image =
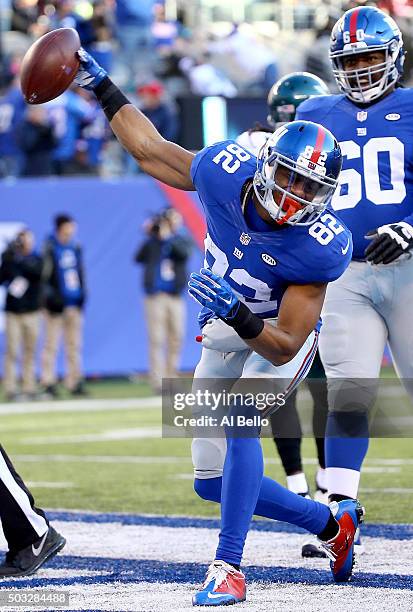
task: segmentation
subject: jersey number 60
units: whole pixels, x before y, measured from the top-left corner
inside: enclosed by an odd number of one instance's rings
[[[339,143],[344,156],[349,160],[363,158],[363,170],[360,174],[355,168],[346,168],[340,172],[339,185],[332,199],[332,206],[334,210],[341,210],[355,207],[361,200],[363,196],[363,181],[364,183],[365,197],[374,204],[378,205],[385,204],[400,204],[406,196],[406,190],[404,182],[404,144],[395,137],[371,138],[362,148],[355,142],[350,140]],[[391,188],[383,189],[379,171],[379,154],[383,154],[384,158],[388,164]],[[343,193],[343,185],[347,185],[347,193]]]

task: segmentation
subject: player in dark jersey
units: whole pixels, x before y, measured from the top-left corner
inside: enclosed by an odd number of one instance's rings
[[[413,246],[413,89],[397,87],[403,72],[404,52],[401,32],[392,18],[375,7],[358,7],[346,12],[332,29],[330,55],[337,84],[343,93],[307,101],[300,106],[297,116],[301,119],[316,121],[332,131],[340,143],[344,160],[338,188],[331,202],[333,210],[352,231],[354,246],[352,261],[345,274],[328,288],[323,313],[323,332],[320,339],[320,351],[329,381],[329,398],[330,410],[327,426],[326,465],[329,500],[337,500],[357,497],[361,466],[368,449],[368,408],[374,402],[385,344],[389,344],[397,371],[412,398],[411,381],[413,377],[413,327],[411,323],[411,305],[413,301],[413,261],[410,257]],[[360,390],[354,404],[354,412],[350,413],[342,382],[349,379]],[[349,427],[353,436],[348,436]]]
[[[80,50],[81,65],[75,83],[93,90],[102,106],[118,139],[148,174],[176,188],[197,191],[205,210],[208,232],[206,243],[206,267],[191,276],[189,292],[204,306],[199,316],[201,325],[219,325],[227,330],[228,342],[239,342],[237,350],[203,348],[193,384],[206,376],[227,379],[229,367],[234,378],[287,379],[289,391],[305,376],[315,353],[320,322],[319,318],[327,283],[339,277],[347,266],[352,250],[351,234],[325,208],[336,187],[341,165],[341,151],[328,131],[310,122],[294,122],[274,133],[258,160],[233,141],[225,141],[205,148],[195,156],[173,143],[164,140],[144,115],[134,108],[90,55]],[[227,438],[194,440],[195,488],[202,497],[221,501],[221,528],[216,557],[209,569],[203,586],[194,598],[194,605],[222,605],[245,600],[245,578],[239,567],[246,537],[253,514],[291,522],[317,534],[331,559],[331,570],[336,581],[347,581],[353,572],[353,537],[363,512],[355,500],[329,506],[296,495],[263,475],[263,459],[259,437],[260,427],[255,423],[251,426],[226,428]],[[228,409],[235,418],[243,408],[235,402]]]

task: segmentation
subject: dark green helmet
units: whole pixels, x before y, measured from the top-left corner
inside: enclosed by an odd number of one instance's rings
[[[270,125],[275,128],[278,124],[294,121],[297,107],[304,101],[313,96],[326,95],[330,93],[327,86],[322,79],[308,72],[295,72],[287,75],[278,80],[273,86],[269,92],[267,101],[269,113],[267,120]]]

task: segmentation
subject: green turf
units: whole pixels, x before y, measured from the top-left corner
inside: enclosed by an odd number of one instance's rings
[[[190,452],[190,440],[149,438],[137,439],[110,439],[95,441],[82,440],[74,441],[72,437],[96,435],[117,431],[122,437],[124,430],[160,427],[161,415],[159,408],[140,409],[22,414],[2,415],[0,423],[1,440],[24,478],[31,482],[37,503],[43,507],[143,513],[217,516],[216,504],[203,502],[192,492]],[[375,522],[410,522],[413,502],[412,486],[413,478],[413,447],[411,439],[380,439],[372,441],[361,484],[362,489],[374,489],[361,494],[362,503],[366,506],[368,520]],[[147,396],[149,391],[145,384],[115,382],[89,384],[92,397],[113,398]],[[313,458],[316,451],[312,439],[303,439],[303,458]],[[283,474],[280,465],[267,465],[267,474],[283,482]],[[273,458],[277,456],[271,440],[263,440],[265,456]],[[44,481],[55,483],[71,483],[71,487],[49,488],[36,485]],[[383,460],[408,458],[410,465],[390,465]],[[315,465],[305,465],[306,473],[312,483],[314,475]],[[401,489],[402,492],[386,492],[386,489]],[[136,463],[138,457],[145,459]],[[71,436],[70,440],[62,439]]]
[[[103,379],[89,380],[85,385],[88,395],[92,399],[97,398],[104,398],[108,399],[113,398],[144,397],[152,396],[151,388],[145,378],[137,377],[132,377],[131,380],[119,379]],[[74,399],[61,383],[57,386],[58,394],[58,399]],[[0,401],[5,402],[5,396],[4,391],[0,388]]]

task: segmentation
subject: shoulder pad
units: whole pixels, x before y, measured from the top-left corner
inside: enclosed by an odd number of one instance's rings
[[[317,110],[320,114],[328,112],[328,111],[346,96],[340,95],[327,95],[325,96],[318,96],[309,98],[299,105],[297,109],[297,114],[301,119],[305,119],[306,112],[313,113]]]
[[[258,131],[251,132],[245,131],[237,137],[236,142],[243,147],[253,155],[257,157],[261,148],[265,143],[268,139],[271,134],[270,132]]]

